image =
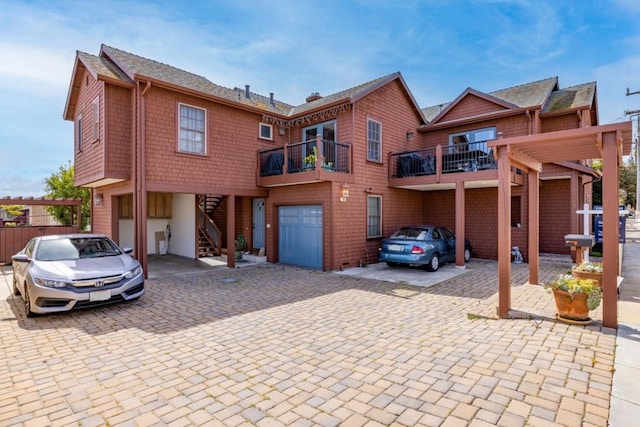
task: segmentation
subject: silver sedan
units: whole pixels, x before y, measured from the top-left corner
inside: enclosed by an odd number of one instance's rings
[[[27,317],[31,317],[35,313],[40,314],[65,311],[72,309],[138,299],[144,294],[144,277],[141,265],[129,255],[133,250],[129,248],[121,249],[118,245],[106,236],[98,234],[72,234],[66,235],[39,236],[30,240],[22,251],[12,257],[13,275],[13,293],[22,296]]]

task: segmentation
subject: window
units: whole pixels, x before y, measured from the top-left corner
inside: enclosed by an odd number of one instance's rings
[[[79,115],[77,119],[76,120],[76,146],[77,152],[81,152],[83,148],[82,145],[83,141],[82,124],[82,115]]]
[[[93,101],[92,106],[92,137],[94,141],[99,139],[99,123],[100,125],[99,118],[99,97],[98,97]]]
[[[273,140],[273,129],[272,125],[261,123],[259,125],[259,135],[260,139]]]
[[[486,142],[490,140],[496,139],[496,127],[490,127],[476,130],[472,130],[459,133],[451,134],[449,136],[449,152],[452,153],[462,152],[478,150],[488,153],[488,150]]]
[[[379,162],[381,161],[381,124],[368,118],[367,127],[367,160]]]
[[[381,208],[381,204],[382,196],[367,196],[367,238],[382,237],[381,220],[382,213]]]
[[[206,155],[206,112],[204,109],[183,104],[179,104],[179,151],[182,152]]]
[[[522,223],[522,200],[521,196],[511,196],[511,226],[513,227],[520,228]]]

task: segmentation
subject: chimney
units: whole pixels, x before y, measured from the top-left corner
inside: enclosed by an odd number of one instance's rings
[[[272,92],[270,92],[270,105],[275,106],[274,95],[274,93]]]
[[[250,85],[245,85],[245,97],[248,99],[250,99]]]
[[[306,102],[308,103],[322,98],[319,94],[318,92],[313,92],[306,98]]]

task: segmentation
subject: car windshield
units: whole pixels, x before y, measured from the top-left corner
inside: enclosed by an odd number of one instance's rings
[[[108,239],[97,237],[89,238],[68,238],[52,240],[45,240],[41,241],[38,247],[36,255],[36,260],[47,261],[72,260],[84,258],[88,258],[120,255],[121,251],[115,244]]]
[[[402,228],[394,233],[390,238],[399,239],[422,240],[426,240],[427,234],[427,230],[415,228]]]

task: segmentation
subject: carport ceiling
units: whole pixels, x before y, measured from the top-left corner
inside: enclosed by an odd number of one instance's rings
[[[631,127],[631,121],[576,129],[508,138],[492,141],[487,144],[492,147],[506,145],[515,152],[520,152],[542,163],[548,163],[602,158],[602,133],[611,132],[618,132],[618,142],[621,146],[622,151],[618,155],[630,155],[632,134]]]

